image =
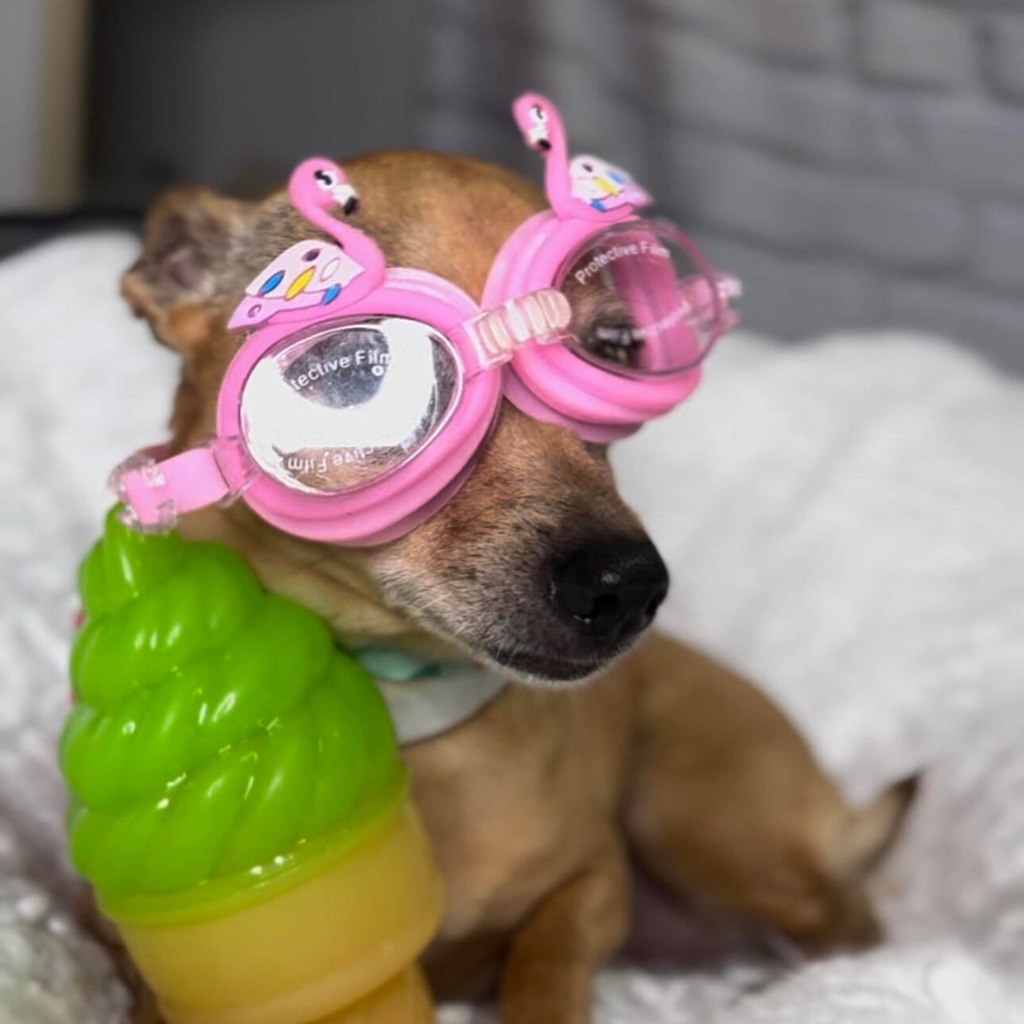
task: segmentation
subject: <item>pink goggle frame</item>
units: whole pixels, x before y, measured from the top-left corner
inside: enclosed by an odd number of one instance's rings
[[[331,211],[349,214],[358,199],[340,166],[319,157],[301,163],[290,177],[289,197],[304,217],[337,241],[311,239],[294,244],[253,280],[227,326],[251,331],[227,370],[219,393],[215,439],[162,461],[141,454],[120,465],[112,478],[127,522],[141,530],[170,530],[184,512],[241,497],[259,516],[288,533],[315,540],[353,545],[378,545],[406,534],[445,504],[467,478],[496,417],[503,396],[532,417],[569,427],[587,441],[605,442],[620,438],[681,403],[699,383],[702,361],[716,339],[738,321],[728,301],[740,291],[735,279],[713,273],[692,243],[672,224],[640,218],[635,211],[652,201],[622,170],[592,156],[569,157],[561,115],[546,97],[526,93],[512,107],[527,144],[544,155],[549,209],[526,220],[505,243],[490,273],[480,306],[455,285],[437,275],[411,268],[389,268],[375,242]],[[612,323],[596,344],[578,336],[598,312]]]

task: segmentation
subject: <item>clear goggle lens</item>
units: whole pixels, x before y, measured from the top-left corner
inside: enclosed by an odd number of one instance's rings
[[[459,364],[451,345],[438,331],[418,321],[399,317],[375,317],[336,322],[285,340],[265,354],[250,373],[241,395],[242,431],[253,460],[274,480],[310,493],[334,494],[375,482],[406,463],[426,447],[438,433],[457,400],[461,378]]]
[[[605,370],[632,375],[659,375],[677,373],[700,364],[718,336],[735,320],[727,304],[734,282],[715,276],[686,237],[668,224],[654,221],[637,221],[614,225],[589,240],[562,264],[556,283],[572,306],[569,347],[583,358]]]

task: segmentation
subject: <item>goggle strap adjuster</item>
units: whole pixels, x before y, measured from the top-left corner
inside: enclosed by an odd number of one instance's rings
[[[492,369],[509,361],[517,348],[531,343],[550,344],[563,339],[571,319],[571,307],[565,296],[554,288],[545,288],[530,292],[481,313],[464,322],[456,330],[470,342],[477,359],[479,369]]]
[[[118,514],[126,525],[142,532],[165,533],[175,528],[182,514],[205,506],[228,503],[236,499],[258,476],[258,470],[249,458],[238,438],[218,438],[160,462],[144,452],[133,455],[116,467],[109,478],[109,485],[124,506]]]

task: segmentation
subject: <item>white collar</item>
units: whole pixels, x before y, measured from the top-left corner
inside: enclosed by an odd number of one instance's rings
[[[441,735],[468,720],[490,703],[505,687],[506,681],[501,675],[465,662],[441,662],[431,661],[391,648],[372,648],[353,650],[356,660],[373,676],[390,712],[399,744],[404,746]]]

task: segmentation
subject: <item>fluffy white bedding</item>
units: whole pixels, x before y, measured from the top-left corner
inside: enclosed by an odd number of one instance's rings
[[[655,977],[625,970],[607,971],[598,982],[598,1021],[610,1024],[1009,1024],[1024,1016],[1024,903],[1024,402],[1024,389],[936,339],[890,335],[836,337],[795,350],[742,334],[724,342],[711,361],[706,384],[690,403],[617,450],[623,490],[641,510],[675,575],[662,623],[758,678],[799,722],[832,772],[858,797],[922,765],[928,780],[904,841],[878,879],[878,896],[894,940],[878,952],[806,966],[767,988],[747,992],[745,974]],[[102,487],[109,467],[133,448],[162,438],[175,364],[128,315],[116,295],[117,276],[134,254],[135,242],[120,234],[59,241],[0,265],[0,572],[0,1024],[119,1024],[128,1002],[103,953],[76,929],[69,912],[76,886],[62,851],[62,791],[52,754],[66,706],[66,662],[73,610],[74,569],[110,500]],[[453,1006],[444,1012],[446,1024],[487,1018],[483,1012]]]

